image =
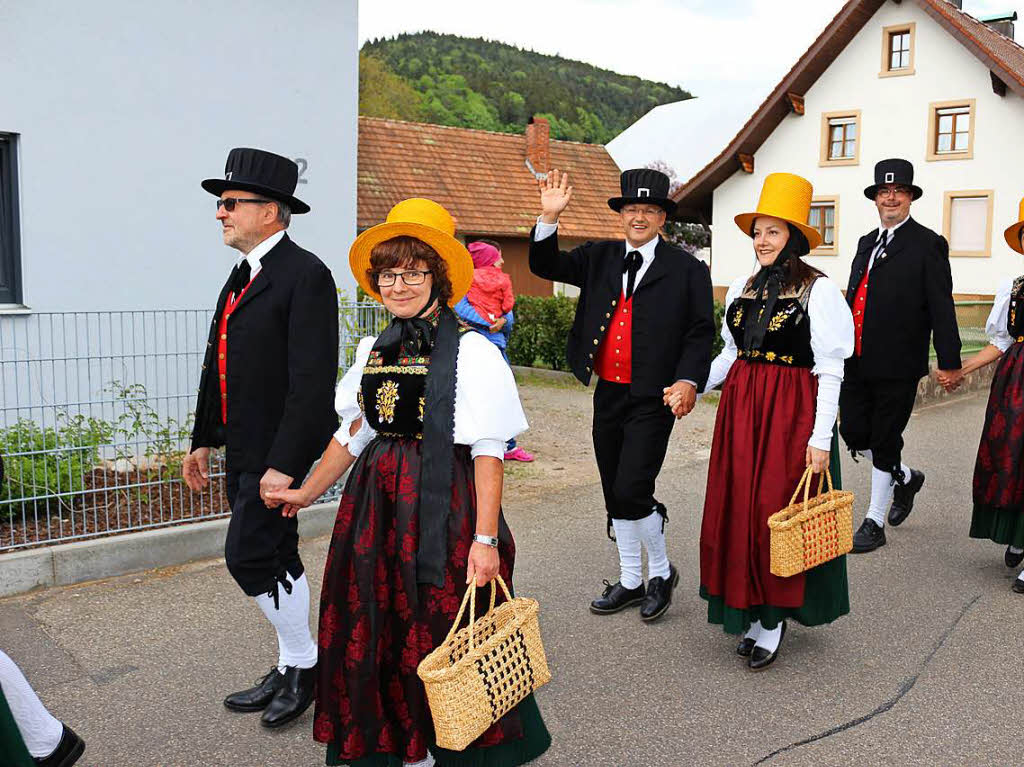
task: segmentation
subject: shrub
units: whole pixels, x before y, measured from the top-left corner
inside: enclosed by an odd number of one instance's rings
[[[556,370],[566,370],[568,366],[566,358],[566,347],[576,308],[576,299],[563,296],[521,296],[516,297],[515,311],[515,324],[510,338],[508,350],[512,364],[526,366],[544,365]]]

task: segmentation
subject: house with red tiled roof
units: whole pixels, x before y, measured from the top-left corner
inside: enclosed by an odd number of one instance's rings
[[[533,118],[522,135],[399,121],[361,116],[359,120],[357,226],[360,231],[384,221],[391,206],[408,197],[428,197],[445,206],[456,219],[457,235],[467,243],[477,239],[492,239],[501,245],[505,270],[511,277],[516,294],[549,295],[561,288],[530,273],[528,265],[529,234],[540,211],[537,178],[554,168],[567,171],[574,186],[573,201],[559,222],[560,245],[568,248],[589,240],[622,238],[617,216],[608,208],[607,200],[619,191],[619,169],[603,146],[550,139],[549,124],[544,118]]]
[[[716,292],[722,294],[732,280],[754,269],[751,241],[732,222],[736,214],[754,209],[765,175],[780,171],[796,173],[812,181],[816,193],[809,223],[821,230],[824,242],[808,259],[845,287],[858,238],[878,225],[877,210],[862,192],[872,181],[876,161],[899,156],[915,164],[915,182],[924,189],[924,196],[912,204],[911,216],[948,238],[955,293],[964,298],[993,295],[1001,281],[1024,272],[1020,256],[1008,249],[1000,233],[1017,218],[1019,201],[1024,194],[1024,158],[1019,139],[1024,119],[1024,49],[1013,40],[1017,13],[977,19],[956,0],[849,0],[763,103],[714,159],[683,184],[675,195],[682,218],[712,224],[711,269]]]

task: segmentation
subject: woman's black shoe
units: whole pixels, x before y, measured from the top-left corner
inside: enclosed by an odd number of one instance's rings
[[[1019,593],[1024,594],[1024,581],[1020,578],[1016,578],[1012,586],[1012,591]]]
[[[645,592],[643,584],[633,589],[628,589],[622,586],[620,581],[613,584],[604,579],[605,589],[602,596],[592,601],[590,605],[590,612],[597,614],[612,614],[639,603],[644,600]]]
[[[83,755],[85,748],[84,740],[65,724],[63,728],[62,737],[55,751],[46,757],[34,759],[35,763],[41,767],[70,767]]]
[[[1008,546],[1004,555],[1004,562],[1007,567],[1014,568],[1018,566],[1024,559],[1024,550],[1018,553],[1011,552],[1011,546]]]
[[[757,641],[755,639],[743,637],[737,645],[736,652],[738,656],[749,658]]]
[[[641,619],[646,622],[653,622],[662,616],[671,604],[673,592],[679,581],[679,575],[677,570],[670,562],[670,570],[668,578],[654,577],[649,579],[647,593],[641,608]]]
[[[777,656],[786,632],[786,622],[783,620],[781,634],[779,644],[774,652],[769,652],[765,649],[755,645],[748,661],[748,667],[753,671],[758,671],[762,670],[773,663]]]

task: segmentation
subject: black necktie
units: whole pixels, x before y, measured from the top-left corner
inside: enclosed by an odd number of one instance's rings
[[[236,266],[232,274],[231,283],[231,291],[236,299],[250,282],[251,268],[247,259],[243,259],[241,263]]]
[[[625,293],[625,299],[630,299],[635,287],[636,276],[643,262],[642,256],[638,251],[634,250],[626,254],[623,264],[623,272],[628,272],[627,283]]]
[[[879,236],[871,263],[871,267],[873,267],[887,246],[889,238],[889,232],[887,229],[882,231]]]

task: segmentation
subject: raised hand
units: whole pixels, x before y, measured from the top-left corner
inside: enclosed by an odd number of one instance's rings
[[[555,169],[548,173],[546,177],[538,181],[540,192],[540,199],[542,208],[541,219],[544,223],[553,224],[557,223],[559,216],[568,205],[571,199],[573,188],[568,185],[568,174]]]

